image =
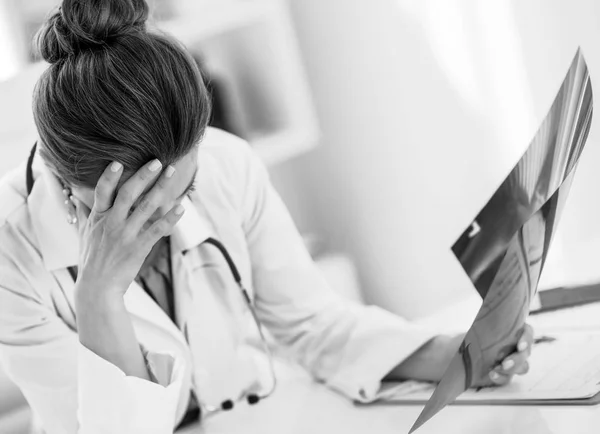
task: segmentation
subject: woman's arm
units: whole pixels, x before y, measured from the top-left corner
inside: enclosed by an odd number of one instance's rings
[[[448,336],[438,335],[427,342],[408,357],[397,365],[384,379],[387,381],[401,381],[411,379],[421,381],[427,381],[436,382],[440,380],[445,370],[458,349],[461,342]]]
[[[285,206],[271,184],[265,167],[244,143],[239,140],[234,146],[232,137],[232,157],[226,160],[238,162],[238,166],[229,170],[239,176],[239,183],[232,190],[240,191],[240,213],[251,260],[255,301],[258,316],[284,349],[317,378],[325,382],[331,387],[354,399],[371,400],[380,388],[382,379],[396,366],[435,336],[434,332],[412,324],[395,315],[377,307],[358,305],[342,298],[330,288],[308,252]]]
[[[464,338],[464,333],[453,336],[440,335],[433,338],[397,366],[386,376],[385,380],[398,381],[413,379],[422,381],[439,382],[453,358],[456,354]],[[473,387],[500,385],[508,383],[514,375],[522,375],[528,372],[529,368],[528,360],[533,343],[533,328],[526,324],[517,345],[517,351],[509,355],[497,366],[490,372],[488,380],[477,384],[472,384]]]
[[[80,343],[102,358],[118,367],[128,376],[134,376],[146,380],[150,380],[146,362],[135,334],[129,313],[126,308],[122,296],[113,296],[111,292],[94,284],[78,281],[76,287],[76,306],[78,334]]]
[[[4,252],[0,251],[0,361],[7,375],[19,387],[36,417],[47,434],[93,434],[116,433],[139,434],[172,434],[185,376],[182,361],[172,355],[152,352],[144,352],[144,360],[151,366],[160,367],[160,371],[152,372],[153,376],[168,380],[160,384],[127,375],[115,365],[91,351],[79,342],[78,335],[59,318],[46,297],[38,295],[47,293],[48,288],[31,288],[31,282],[41,282],[48,279],[40,274],[48,271],[35,267],[22,271],[14,265]],[[103,334],[101,326],[94,334]],[[134,348],[139,351],[137,341]]]
[[[308,253],[283,203],[269,182],[267,171],[257,157],[247,152],[246,167],[237,171],[245,174],[242,219],[251,255],[256,304],[260,319],[268,326],[275,337],[296,356],[299,361],[318,378],[355,399],[368,400],[374,397],[384,379],[410,379],[439,381],[461,342],[463,337],[438,336],[432,331],[408,322],[380,308],[355,304],[341,298],[330,289]],[[515,369],[521,369],[526,355],[515,359]],[[512,375],[512,370],[499,371],[503,376],[501,380]]]
[[[50,285],[54,282],[37,257],[25,257],[29,240],[18,239],[20,233],[7,226],[0,227],[0,321],[0,357],[10,377],[21,389],[48,434],[102,433],[165,434],[173,432],[184,376],[182,362],[170,355],[143,351],[135,335],[123,297],[153,245],[172,228],[181,215],[176,207],[142,232],[142,227],[158,206],[169,199],[161,193],[168,176],[160,177],[135,210],[130,212],[134,201],[159,172],[146,165],[114,193],[123,167],[107,168],[96,187],[94,203],[90,211],[76,199],[80,237],[80,254],[78,278],[75,288],[75,306],[79,335],[69,329],[56,314],[44,295],[50,289],[31,285]],[[23,261],[19,267],[11,258]]]
[[[72,198],[76,203],[80,237],[80,249],[79,272],[75,290],[77,321],[80,342],[96,354],[121,369],[127,375],[149,380],[148,371],[128,313],[125,307],[123,296],[139,271],[145,259],[156,242],[169,233],[184,212],[179,204],[144,231],[144,226],[157,209],[165,203],[172,203],[173,199],[164,193],[175,170],[171,167],[159,176],[161,164],[158,160],[153,160],[124,182],[120,189],[116,190],[124,167],[118,163],[110,164],[101,176],[95,189],[94,202],[91,210],[78,199]],[[143,197],[137,207],[133,207],[144,191],[155,179],[157,183]]]

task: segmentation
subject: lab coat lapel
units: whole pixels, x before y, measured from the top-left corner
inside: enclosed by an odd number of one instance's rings
[[[77,264],[79,255],[79,242],[77,229],[75,225],[71,225],[66,221],[67,211],[64,203],[65,198],[62,192],[62,187],[58,180],[42,162],[41,157],[37,156],[34,160],[33,171],[35,180],[32,191],[28,198],[27,203],[30,210],[32,225],[38,241],[42,259],[47,270],[52,271],[69,267]],[[72,302],[72,294],[67,295]]]
[[[170,252],[172,272],[172,283],[175,294],[175,312],[176,322],[180,330],[183,330],[187,341],[186,322],[190,314],[191,290],[189,272],[195,266],[185,259],[186,255],[196,249],[208,238],[214,236],[214,228],[209,220],[206,219],[201,209],[197,207],[186,197],[182,202],[185,212],[176,226],[177,230],[171,235]],[[191,253],[188,259],[196,258],[195,254]]]
[[[187,408],[190,391],[193,386],[192,378],[193,374],[193,358],[189,347],[182,333],[162,309],[146,292],[143,288],[134,281],[130,286],[124,298],[126,307],[131,315],[136,336],[140,344],[146,351],[168,354],[183,361],[184,371],[181,389],[179,394],[177,414],[182,416]]]
[[[189,251],[182,258],[182,266],[184,267],[186,302],[184,307],[186,320],[184,328],[194,359],[194,374],[196,391],[201,400],[210,405],[218,405],[225,400],[236,399],[242,394],[250,390],[255,391],[260,380],[257,367],[265,363],[257,361],[262,357],[253,347],[249,346],[248,338],[258,339],[257,329],[241,292],[220,252],[213,246],[205,244],[200,247]]]
[[[220,373],[225,369],[234,349],[231,345],[232,339],[227,334],[230,329],[226,323],[227,315],[223,311],[223,307],[215,298],[214,288],[224,289],[219,260],[211,246],[201,244],[208,238],[217,236],[214,225],[206,216],[204,207],[196,202],[187,201],[183,205],[187,209],[179,223],[183,230],[178,233],[182,236],[172,237],[171,249],[174,283],[176,290],[176,315],[179,326],[183,331],[192,351],[193,357],[194,384],[198,395],[205,402],[223,401],[222,394],[217,393],[220,389],[217,378],[221,377]]]
[[[175,294],[176,320],[190,347],[193,359],[193,383],[197,395],[202,402],[210,404],[218,404],[227,399],[236,398],[240,391],[234,389],[240,385],[232,364],[235,360],[237,337],[235,333],[236,328],[229,323],[240,315],[223,298],[233,290],[227,286],[235,283],[229,269],[220,252],[210,245],[202,243],[209,238],[219,238],[213,221],[207,216],[205,207],[197,201],[186,200],[184,204],[186,211],[179,223],[178,235],[172,237],[171,255]]]
[[[194,371],[197,389],[201,399],[210,404],[219,404],[224,400],[237,398],[235,377],[236,371],[234,365],[239,338],[235,322],[239,315],[235,307],[227,302],[227,296],[234,288],[229,287],[231,282],[235,283],[219,261],[217,249],[212,250],[212,246],[205,245],[187,252],[184,260],[186,271],[186,285],[189,296],[186,330],[194,358]]]
[[[129,313],[138,319],[153,327],[159,327],[169,334],[174,339],[179,343],[185,346],[187,345],[182,333],[161,308],[146,292],[135,280],[129,287],[124,297],[125,305]]]
[[[79,249],[79,241],[76,227],[67,223],[62,188],[58,180],[43,163],[40,156],[36,155],[33,161],[32,169],[35,181],[31,193],[27,199],[32,228],[38,243],[41,258],[45,270],[39,270],[51,280],[53,275],[57,291],[52,293],[53,302],[60,316],[72,329],[76,330],[74,287],[73,277],[69,274],[67,267],[77,265]]]

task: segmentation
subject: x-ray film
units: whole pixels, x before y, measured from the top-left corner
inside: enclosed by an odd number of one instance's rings
[[[590,128],[593,108],[592,88],[587,66],[579,49],[550,109],[526,152],[474,220],[453,245],[452,250],[484,301],[458,352],[454,357],[440,382],[410,431],[414,431],[471,386],[484,381],[490,372],[508,355],[514,351],[530,308],[530,302],[535,294],[553,236]]]

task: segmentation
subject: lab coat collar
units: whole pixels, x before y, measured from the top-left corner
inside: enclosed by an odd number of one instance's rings
[[[37,236],[44,264],[47,270],[52,271],[78,265],[79,256],[79,239],[76,225],[70,225],[66,218],[65,198],[62,192],[62,187],[56,176],[41,161],[39,154],[34,161],[33,169],[35,182],[31,194],[28,199],[28,204],[34,230]],[[171,241],[174,251],[183,252],[199,245],[212,235],[214,231],[208,219],[200,214],[190,199],[186,197],[182,202],[185,212],[171,234]]]

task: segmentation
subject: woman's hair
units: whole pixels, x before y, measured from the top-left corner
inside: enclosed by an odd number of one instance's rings
[[[145,0],[63,0],[62,4],[43,26],[36,38],[37,49],[43,58],[51,64],[38,81],[34,92],[33,111],[41,142],[39,148],[44,161],[57,176],[69,184],[94,188],[100,175],[111,161],[119,161],[125,166],[125,175],[131,174],[151,159],[158,158],[165,166],[178,160],[200,141],[210,117],[210,99],[196,63],[179,43],[163,35],[148,32],[145,25],[148,15],[148,6]]]

